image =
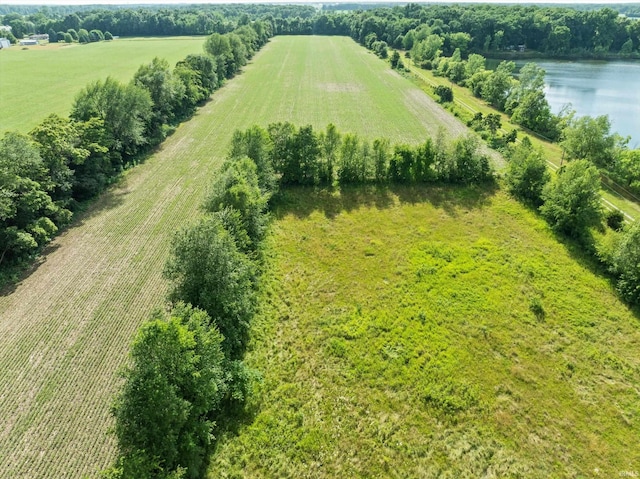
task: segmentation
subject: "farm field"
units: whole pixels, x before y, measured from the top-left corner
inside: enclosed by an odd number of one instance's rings
[[[201,53],[205,37],[171,37],[167,38],[123,38],[108,42],[91,43],[86,45],[72,44],[56,44],[33,47],[14,46],[0,52],[0,106],[3,113],[0,119],[0,134],[9,131],[28,132],[50,114],[68,115],[76,94],[90,82],[111,76],[122,82],[129,81],[140,66],[157,56],[166,59],[172,66],[190,53]]]
[[[453,135],[465,128],[407,80],[390,71],[387,65],[346,37],[276,37],[259,53],[241,75],[227,84],[192,120],[181,125],[156,154],[126,174],[120,185],[101,197],[72,227],[54,241],[40,263],[20,284],[0,297],[0,455],[0,477],[23,478],[62,478],[93,477],[114,458],[115,442],[106,432],[112,424],[108,409],[119,383],[117,369],[123,365],[135,330],[153,309],[163,307],[166,287],[161,275],[173,231],[195,220],[207,188],[225,154],[233,130],[285,120],[323,128],[331,121],[341,130],[355,132],[368,137],[388,136],[396,141],[419,142],[442,126]],[[137,59],[131,74],[142,61]]]
[[[269,265],[261,287],[262,309],[246,361],[264,374],[252,403],[253,418],[220,443],[207,477],[289,477],[293,478],[374,477],[500,477],[553,478],[616,477],[640,472],[638,383],[640,375],[638,316],[617,299],[606,279],[593,272],[588,262],[554,237],[544,221],[499,191],[464,188],[397,188],[390,190],[348,190],[338,193],[305,189],[289,190],[276,210],[268,252]]]

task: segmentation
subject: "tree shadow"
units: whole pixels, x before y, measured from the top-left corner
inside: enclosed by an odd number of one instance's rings
[[[554,231],[553,234],[556,241],[563,246],[568,255],[578,264],[591,273],[606,280],[612,291],[620,301],[637,320],[640,321],[640,305],[633,305],[626,301],[617,291],[617,283],[618,279],[615,274],[610,271],[607,265],[598,258],[596,247],[596,241],[591,231],[587,230],[581,232],[579,236],[575,237],[568,236],[562,233]]]
[[[444,210],[449,216],[456,217],[460,208],[469,209],[486,206],[498,189],[497,183],[470,186],[421,184],[417,185],[376,185],[348,186],[339,188],[327,187],[308,187],[300,186],[283,188],[272,200],[272,210],[275,217],[279,219],[291,214],[298,218],[306,218],[315,212],[319,212],[331,220],[342,212],[349,212],[362,207],[380,209],[387,209],[396,204],[411,204],[428,203],[439,209]]]

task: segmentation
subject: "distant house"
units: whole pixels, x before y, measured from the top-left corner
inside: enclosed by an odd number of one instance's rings
[[[526,50],[526,46],[525,44],[522,44],[518,45],[518,51],[521,52],[525,52]]]
[[[47,41],[49,40],[49,35],[47,34],[32,34],[34,35],[30,35],[29,38],[30,40]]]
[[[32,39],[23,39],[25,40],[20,40],[19,44],[22,46],[33,46],[38,45],[38,40]]]
[[[0,38],[0,49],[9,48],[11,44],[9,40],[5,38]]]

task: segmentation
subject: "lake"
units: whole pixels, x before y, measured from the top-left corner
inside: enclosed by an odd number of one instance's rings
[[[566,103],[571,103],[578,116],[587,115],[591,116],[608,115],[612,124],[612,131],[624,136],[631,136],[629,148],[640,148],[640,62],[608,61],[574,61],[532,60],[546,71],[546,96],[553,112],[558,113]],[[519,68],[527,62],[515,62]]]

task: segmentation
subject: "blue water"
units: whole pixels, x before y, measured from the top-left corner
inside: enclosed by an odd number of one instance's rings
[[[591,116],[608,115],[612,125],[612,131],[624,136],[630,136],[629,148],[640,148],[640,62],[603,61],[566,61],[532,60],[546,71],[546,96],[553,112],[558,113],[565,105],[570,103],[578,116],[587,115]],[[526,62],[516,62],[519,68]]]

